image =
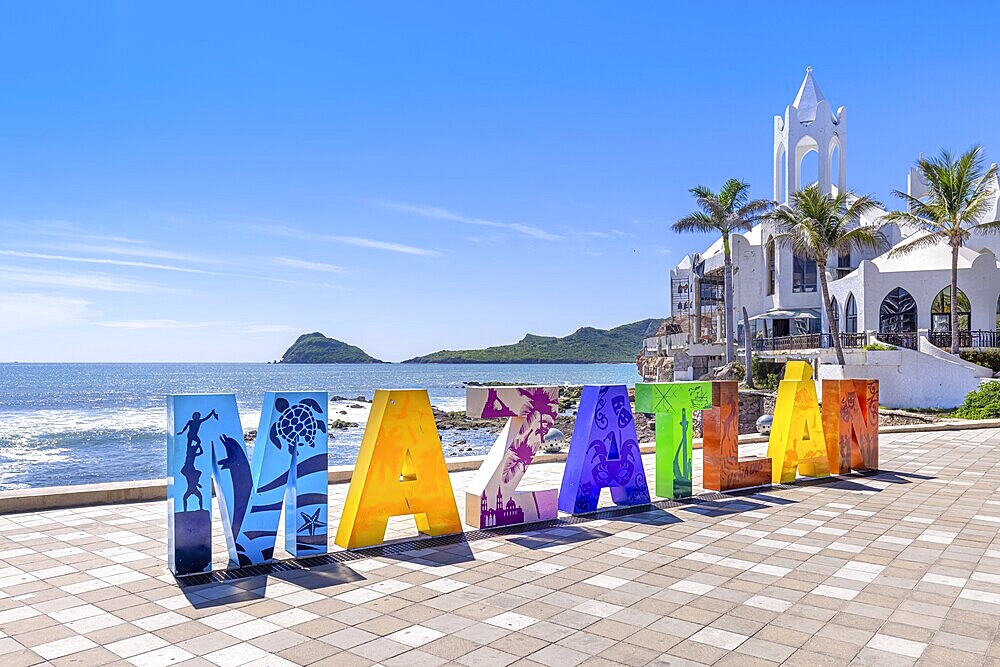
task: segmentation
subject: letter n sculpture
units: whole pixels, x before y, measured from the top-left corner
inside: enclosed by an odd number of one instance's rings
[[[602,488],[610,488],[612,500],[618,505],[638,505],[650,503],[650,496],[639,448],[634,419],[625,385],[596,386],[588,385],[583,387],[581,399],[559,494],[559,510],[572,514],[596,511]]]
[[[636,412],[651,413],[656,416],[656,495],[670,498],[692,496],[693,477],[692,454],[693,426],[692,414],[694,410],[708,410],[712,408],[712,393],[711,382],[637,383],[636,388]]]
[[[723,492],[737,489],[771,484],[771,459],[756,457],[740,459],[738,449],[739,416],[738,383],[731,381],[713,381],[712,386],[712,409],[702,413],[703,425],[703,454],[704,458],[703,485],[705,489]]]
[[[772,479],[774,483],[790,483],[795,481],[797,472],[805,476],[820,477],[830,475],[822,418],[811,367],[808,363],[800,361],[789,361],[779,386],[767,452],[772,461]]]
[[[827,453],[831,472],[845,474],[853,471],[876,471],[879,464],[878,441],[879,387],[877,380],[850,379],[846,380],[822,380],[822,411]]]
[[[379,545],[383,541],[389,517],[413,514],[419,532],[435,536],[462,532],[462,527],[427,390],[376,390],[335,541],[339,546],[350,549]]]
[[[523,387],[467,387],[467,416],[475,418],[507,418],[507,422],[466,491],[466,523],[479,528],[490,528],[556,518],[558,490],[554,488],[516,491],[518,484],[541,446],[545,436],[554,423],[558,408],[558,387],[527,386]]]

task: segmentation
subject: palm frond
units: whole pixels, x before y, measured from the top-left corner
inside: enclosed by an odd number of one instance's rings
[[[973,227],[973,231],[984,234],[1000,234],[1000,220],[996,221],[981,223]]]
[[[695,212],[679,220],[672,225],[673,232],[692,232],[707,233],[720,231],[714,218],[703,212]]]

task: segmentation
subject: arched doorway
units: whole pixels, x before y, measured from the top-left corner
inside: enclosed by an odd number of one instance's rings
[[[853,295],[849,293],[845,308],[845,326],[844,331],[847,333],[857,333],[858,324],[857,321],[857,308],[856,301]]]
[[[934,297],[931,307],[931,332],[951,332],[950,287],[945,287]],[[958,290],[957,295],[959,331],[969,331],[971,327],[971,306],[969,300],[962,290]]]
[[[831,323],[831,333],[840,333],[840,319],[839,304],[836,297],[831,297],[831,305],[833,313],[833,320]]]
[[[881,303],[879,318],[879,332],[915,332],[917,325],[917,305],[910,293],[898,286],[888,293]]]

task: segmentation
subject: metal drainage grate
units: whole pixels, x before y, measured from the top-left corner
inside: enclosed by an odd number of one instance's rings
[[[827,484],[851,478],[877,475],[878,471],[845,475],[797,480],[795,484],[778,484],[736,490],[724,493],[719,492],[703,493],[696,497],[658,500],[649,504],[601,509],[594,512],[529,523],[486,529],[477,529],[457,534],[413,539],[353,550],[344,550],[321,555],[272,561],[262,564],[194,574],[175,576],[180,588],[232,581],[361,560],[370,558],[396,555],[410,551],[451,546],[504,536],[522,534],[563,526],[575,525],[639,514],[655,509],[673,509],[686,506],[712,504],[722,500],[732,500],[744,496],[751,496],[767,491],[780,491],[793,490],[797,487]]]

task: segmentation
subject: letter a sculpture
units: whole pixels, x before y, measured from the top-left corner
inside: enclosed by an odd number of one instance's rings
[[[817,477],[828,476],[830,472],[822,418],[811,367],[808,363],[800,361],[790,361],[786,364],[784,376],[779,385],[774,415],[767,453],[772,462],[772,482],[777,483],[790,483],[795,481],[797,472],[806,476]]]
[[[435,536],[462,532],[462,526],[429,399],[426,390],[377,390],[375,395],[335,541],[339,546],[350,549],[377,545],[383,541],[389,517],[413,514],[419,533]]]
[[[609,488],[613,502],[623,506],[649,504],[650,496],[639,448],[634,419],[625,385],[596,386],[588,385],[583,387],[582,395],[559,494],[559,510],[573,514],[596,511],[602,488]]]

